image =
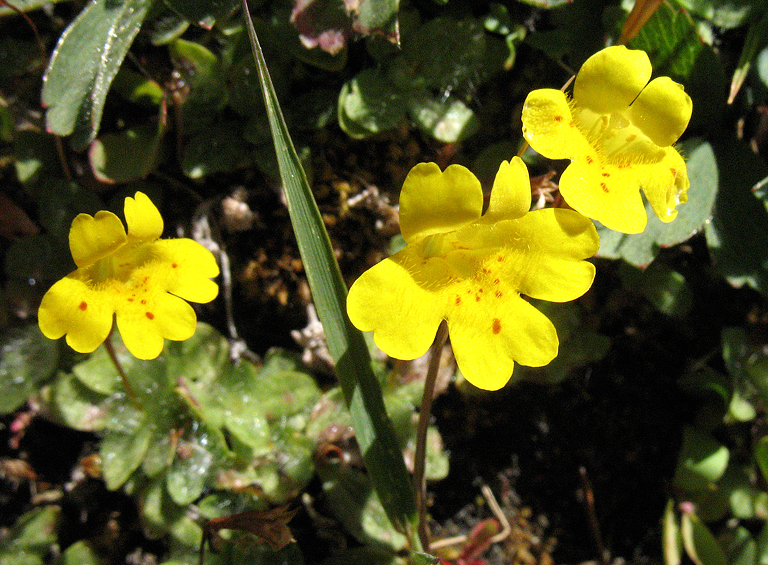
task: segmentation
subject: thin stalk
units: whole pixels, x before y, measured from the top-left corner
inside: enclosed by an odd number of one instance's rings
[[[124,370],[117,356],[111,339],[112,335],[112,331],[111,331],[104,343],[106,349],[121,379],[124,388],[132,404],[137,408],[141,408],[141,405],[136,395],[127,378]]]
[[[426,497],[426,480],[425,473],[427,436],[435,385],[441,358],[441,354],[448,335],[447,323],[443,320],[438,329],[436,337],[431,349],[427,374],[425,378],[424,387],[417,428],[413,481],[419,518],[418,533],[422,545],[427,551],[430,546],[430,534],[427,520]]]

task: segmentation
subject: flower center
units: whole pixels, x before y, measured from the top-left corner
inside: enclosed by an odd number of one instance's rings
[[[658,162],[664,158],[664,150],[656,145],[636,126],[621,112],[614,112],[610,114],[601,114],[584,107],[576,107],[573,116],[577,126],[589,142],[597,151],[605,162],[618,165],[630,163],[637,164]]]

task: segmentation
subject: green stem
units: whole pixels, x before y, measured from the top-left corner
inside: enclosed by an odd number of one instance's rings
[[[137,408],[141,408],[141,405],[136,395],[127,378],[124,370],[117,356],[111,339],[112,337],[113,329],[108,336],[104,343],[106,349],[121,379],[124,388],[132,404]]]
[[[430,535],[427,518],[426,499],[426,478],[425,474],[427,434],[429,425],[435,385],[440,364],[441,354],[448,335],[447,323],[443,320],[438,329],[436,337],[431,349],[427,374],[425,378],[424,387],[417,428],[413,481],[419,517],[418,532],[421,543],[425,551],[429,551],[430,543]]]

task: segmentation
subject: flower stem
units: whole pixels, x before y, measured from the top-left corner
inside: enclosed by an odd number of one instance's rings
[[[425,378],[424,387],[417,428],[416,445],[414,459],[414,467],[413,482],[419,516],[418,534],[424,550],[428,552],[430,545],[430,535],[427,520],[426,497],[426,480],[425,473],[427,433],[429,424],[435,384],[440,363],[441,354],[448,335],[447,323],[443,320],[438,329],[436,337],[431,349],[428,370]]]
[[[104,343],[106,349],[120,377],[125,390],[132,404],[137,408],[141,408],[141,405],[136,395],[127,378],[124,370],[115,352],[111,337],[112,333],[111,331]]]

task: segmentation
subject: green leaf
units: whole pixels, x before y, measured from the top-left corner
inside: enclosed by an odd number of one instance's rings
[[[768,44],[768,10],[766,10],[760,19],[756,19],[750,24],[740,57],[732,78],[730,91],[728,99],[729,104],[733,102],[751,67],[758,55]]]
[[[691,186],[688,192],[688,202],[678,206],[678,216],[670,223],[662,223],[647,204],[648,224],[644,232],[633,235],[622,234],[598,225],[601,242],[598,256],[612,259],[621,258],[634,266],[644,266],[649,264],[656,256],[661,248],[671,246],[685,241],[697,232],[711,216],[714,203],[724,179],[720,176],[718,167],[729,166],[720,160],[714,148],[710,143],[699,140],[689,140],[679,146],[680,151],[687,156],[687,168]]]
[[[438,141],[445,143],[453,143],[464,140],[476,133],[480,128],[480,123],[474,112],[463,102],[455,97],[447,100],[440,100],[433,97],[425,91],[407,98],[407,105],[411,118],[421,130]]]
[[[681,545],[680,528],[674,510],[675,504],[673,499],[669,499],[666,505],[662,520],[662,548],[665,565],[680,565],[683,550]]]
[[[394,128],[405,118],[405,107],[403,98],[380,70],[373,69],[366,69],[343,85],[339,95],[338,110],[338,116],[339,124],[346,133],[355,139],[359,139]]]
[[[728,555],[728,565],[756,565],[757,544],[748,530],[742,526],[739,526],[730,532],[723,541],[723,548]]]
[[[20,516],[16,523],[0,543],[0,563],[11,565],[18,565],[43,564],[43,558],[47,557],[57,540],[56,531],[59,523],[61,511],[60,507],[51,505],[36,508]]]
[[[710,436],[690,427],[686,427],[684,431],[683,444],[675,473],[674,484],[688,492],[707,489],[722,476],[727,467],[729,459],[729,449]]]
[[[233,13],[238,4],[237,0],[211,0],[203,2],[195,0],[164,0],[168,6],[186,19],[206,29],[211,29],[216,21],[226,18]]]
[[[755,9],[762,5],[762,0],[677,0],[678,3],[688,10],[701,17],[708,20],[717,26],[727,29],[738,27],[746,22]]]
[[[55,565],[100,565],[104,562],[100,558],[90,542],[85,540],[79,540],[68,547],[61,555]]]
[[[56,418],[67,426],[76,430],[93,432],[104,429],[106,423],[107,411],[103,404],[106,397],[90,389],[80,382],[73,374],[60,374],[53,387],[53,408]]]
[[[710,531],[695,514],[689,513],[684,513],[681,518],[681,531],[684,547],[687,554],[696,565],[729,565],[722,548]]]
[[[56,368],[59,357],[59,344],[43,336],[36,323],[26,326],[6,331],[0,338],[0,414],[7,414],[12,412],[27,400],[28,396],[36,392],[41,383],[52,375]]]
[[[193,436],[191,441],[182,441],[176,451],[184,452],[184,456],[175,456],[166,475],[166,485],[170,498],[178,505],[185,506],[195,501],[202,493],[214,461],[213,455],[201,441],[199,437]]]
[[[18,10],[25,12],[41,8],[47,5],[51,5],[68,0],[14,0],[8,4],[12,4]],[[0,17],[16,14],[16,11],[5,5],[0,5]]]
[[[111,183],[123,183],[145,178],[154,168],[165,129],[163,109],[157,124],[144,124],[136,127],[128,128],[118,133],[111,133],[94,140],[89,149],[88,156],[92,171],[95,177],[102,182]]]
[[[151,5],[152,0],[124,0],[120,2],[109,0],[95,0],[86,6],[60,37],[43,79],[42,103],[47,107],[46,124],[48,131],[60,136],[73,135],[72,144],[77,149],[82,149],[95,138],[99,128],[107,93]]]
[[[645,24],[638,35],[627,45],[633,49],[641,49],[647,52],[653,66],[654,75],[670,75],[679,79],[688,77],[692,71],[699,53],[704,47],[694,23],[686,12],[680,10],[669,4],[662,3],[651,18]]]
[[[317,311],[324,328],[330,352],[336,364],[336,372],[352,417],[358,442],[374,487],[391,522],[398,528],[407,532],[417,550],[418,541],[415,535],[417,519],[415,499],[409,477],[392,425],[387,416],[379,383],[371,368],[371,363],[365,339],[348,319],[345,306],[346,289],[318,208],[286,126],[248,10],[247,2],[243,2],[244,14],[259,73],[289,211]]]
[[[747,144],[733,139],[728,139],[713,146],[717,157],[719,189],[713,212],[712,221],[706,225],[705,233],[715,267],[734,286],[749,285],[764,293],[768,293],[768,210],[752,193],[752,187],[768,173],[760,157],[753,153]]]
[[[108,489],[115,490],[124,484],[133,472],[138,469],[149,447],[152,436],[152,430],[146,423],[145,418],[135,417],[130,419],[126,418],[120,423],[126,431],[109,431],[102,440],[99,451],[103,476]]]
[[[692,307],[693,294],[683,275],[664,264],[654,262],[646,270],[641,270],[622,263],[620,272],[625,286],[641,293],[652,303],[657,310],[666,315],[677,317],[683,317],[689,313]]]

